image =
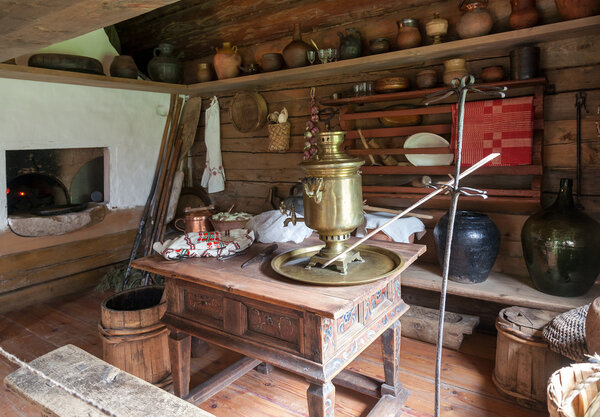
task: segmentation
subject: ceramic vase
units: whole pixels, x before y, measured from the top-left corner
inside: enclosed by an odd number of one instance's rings
[[[575,207],[572,195],[572,179],[561,179],[560,190],[555,202],[551,206],[532,215],[524,224],[521,235],[524,259],[536,289],[549,294],[560,296],[579,296],[584,294],[593,286],[600,271],[600,256],[598,256],[598,247],[600,247],[600,224]]]
[[[161,43],[153,50],[154,57],[148,62],[148,74],[153,81],[172,83],[178,83],[181,81],[183,74],[183,67],[179,58],[173,55],[174,51],[173,45],[166,43]]]
[[[465,59],[461,58],[457,58],[444,61],[444,67],[443,80],[445,85],[450,86],[452,82],[452,80],[456,78],[460,80],[464,76],[468,74],[466,67]]]
[[[421,34],[418,25],[418,20],[410,18],[398,21],[398,25],[397,46],[399,50],[408,49],[420,46],[422,41]]]
[[[487,3],[480,1],[470,1],[463,7],[466,11],[460,18],[456,26],[457,32],[462,39],[477,37],[489,34],[493,26],[493,19],[487,7]]]
[[[536,7],[536,0],[511,0],[510,2],[512,11],[509,20],[509,26],[513,29],[521,29],[531,27],[536,25],[539,19],[539,13]]]
[[[361,35],[359,31],[353,28],[346,28],[346,37],[340,32],[337,33],[340,38],[340,44],[339,49],[340,59],[348,59],[360,57],[362,54],[362,42]]]
[[[456,282],[473,284],[485,281],[488,277],[498,254],[500,243],[500,233],[494,222],[485,214],[459,210],[456,214],[450,258],[450,264],[449,279]],[[439,220],[434,229],[434,239],[439,264],[443,267],[448,223],[448,213]]]
[[[289,68],[294,68],[306,66],[310,64],[307,55],[307,51],[313,49],[310,45],[302,41],[300,24],[294,24],[293,40],[286,46],[282,52],[283,57],[285,62]]]
[[[216,53],[213,60],[213,65],[216,73],[219,80],[237,77],[240,71],[239,67],[240,67],[242,60],[241,56],[237,53],[238,49],[237,46],[231,46],[231,42],[223,42],[222,49],[216,48]]]

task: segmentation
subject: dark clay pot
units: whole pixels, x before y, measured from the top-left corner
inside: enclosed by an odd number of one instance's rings
[[[454,228],[450,261],[449,279],[456,282],[465,283],[480,283],[487,279],[498,254],[500,243],[500,233],[496,225],[487,215],[468,211],[457,211]],[[448,221],[448,212],[438,222],[434,229],[434,239],[439,263],[442,268],[446,244]]]
[[[314,49],[309,45],[302,41],[300,25],[297,22],[294,26],[293,40],[285,47],[282,53],[285,62],[289,68],[295,68],[309,65],[307,54],[307,50]]]
[[[555,0],[557,9],[561,17],[565,20],[577,19],[594,15],[600,13],[600,2],[597,0]]]
[[[148,74],[153,81],[172,83],[178,83],[181,81],[183,74],[183,67],[181,61],[173,55],[173,45],[166,43],[162,43],[153,51],[154,57],[148,62]]]
[[[119,56],[115,56],[111,64],[110,69],[110,75],[114,77],[128,78],[133,79],[137,79],[138,75],[138,69],[132,57],[127,55],[121,55]]]
[[[531,216],[524,224],[521,235],[524,258],[536,289],[549,294],[561,296],[579,296],[584,294],[593,286],[600,271],[600,256],[598,256],[598,247],[600,247],[600,226],[597,222],[575,207],[572,196],[572,179],[561,179],[560,190],[556,200],[553,205]]]
[[[512,29],[521,29],[531,27],[536,25],[539,19],[539,13],[536,8],[536,0],[511,0],[510,2],[512,11],[509,20],[509,24]]]
[[[362,54],[362,42],[361,35],[359,31],[353,28],[347,28],[346,31],[346,37],[340,32],[337,33],[340,38],[340,44],[339,49],[340,59],[350,59],[360,57]]]

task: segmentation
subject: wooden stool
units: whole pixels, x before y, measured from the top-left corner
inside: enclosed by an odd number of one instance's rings
[[[510,307],[501,310],[496,321],[496,327],[498,331],[495,368],[492,378],[494,383],[501,393],[514,400],[519,404],[526,407],[542,410],[546,410],[546,392],[548,379],[552,373],[567,363],[565,358],[549,349],[543,337],[543,327],[559,313],[520,307]]]
[[[85,398],[89,399],[119,417],[213,417],[215,416],[139,378],[125,372],[72,345],[66,345],[36,359],[30,362],[31,366]],[[58,387],[52,385],[41,377],[25,369],[21,368],[7,376],[4,381],[7,388],[39,407],[43,416],[54,417],[74,417],[78,416],[107,417],[104,412]]]

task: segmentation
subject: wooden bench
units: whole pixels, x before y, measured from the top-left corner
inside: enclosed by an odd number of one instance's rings
[[[72,345],[65,345],[34,360],[29,365],[86,398],[92,400],[101,407],[119,417],[213,417],[215,416],[143,380],[121,370]],[[39,407],[43,416],[54,417],[107,417],[106,413],[60,388],[52,385],[41,377],[25,369],[21,368],[7,376],[4,381],[7,388]]]

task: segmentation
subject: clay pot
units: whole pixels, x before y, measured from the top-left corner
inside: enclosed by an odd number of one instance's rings
[[[539,60],[539,55],[540,51],[538,47],[530,46],[524,46],[511,51],[510,53],[511,71],[511,78],[514,80],[523,80],[535,78],[538,74]]]
[[[307,54],[307,50],[314,49],[309,45],[302,41],[300,25],[301,24],[295,23],[294,26],[293,40],[285,47],[282,53],[284,60],[288,67],[293,68],[301,67],[309,65]]]
[[[466,67],[465,59],[461,58],[454,58],[456,59],[451,59],[444,62],[444,69],[443,78],[444,84],[449,86],[452,84],[452,80],[456,78],[460,79],[464,76],[468,74]]]
[[[239,75],[240,70],[239,67],[241,64],[242,60],[241,56],[237,54],[238,49],[236,45],[232,47],[230,42],[223,42],[222,49],[216,48],[217,53],[214,55],[213,64],[219,80],[224,79],[233,78]]]
[[[531,27],[537,25],[540,15],[536,8],[536,0],[511,0],[510,2],[512,10],[509,20],[509,26],[513,29],[521,29]]]
[[[340,38],[340,42],[339,51],[340,59],[350,59],[360,57],[362,54],[362,43],[361,36],[360,32],[353,28],[346,28],[346,37],[340,32],[337,33]]]
[[[199,63],[198,66],[197,74],[197,78],[198,82],[204,82],[211,81],[213,77],[213,72],[210,63]]]
[[[409,18],[398,21],[398,25],[397,46],[399,50],[408,49],[420,46],[422,39],[420,31],[418,25],[418,21],[415,19]]]
[[[178,83],[181,81],[183,74],[183,67],[181,61],[173,55],[174,50],[173,45],[166,43],[161,43],[153,50],[154,57],[148,62],[148,74],[153,81],[172,83]]]
[[[421,71],[416,74],[416,84],[419,89],[425,89],[434,87],[437,83],[438,78],[437,71],[431,69],[427,69]]]
[[[504,80],[505,75],[503,66],[490,66],[482,69],[481,77],[482,81],[487,82],[495,82]]]
[[[268,72],[280,70],[283,66],[284,62],[283,57],[280,53],[267,53],[262,56],[262,69],[264,72]]]
[[[555,0],[556,6],[561,17],[566,20],[576,19],[595,15],[600,13],[600,2],[597,0]]]
[[[467,3],[464,7],[466,11],[460,18],[456,27],[458,33],[461,38],[464,39],[481,36],[489,34],[493,26],[493,20],[485,2],[472,1]]]
[[[372,54],[376,54],[388,52],[390,48],[390,46],[389,41],[385,38],[376,38],[369,41],[369,49]]]
[[[110,66],[110,75],[114,77],[128,78],[133,79],[137,79],[138,75],[138,69],[132,57],[127,55],[122,55],[118,56],[115,56]]]

